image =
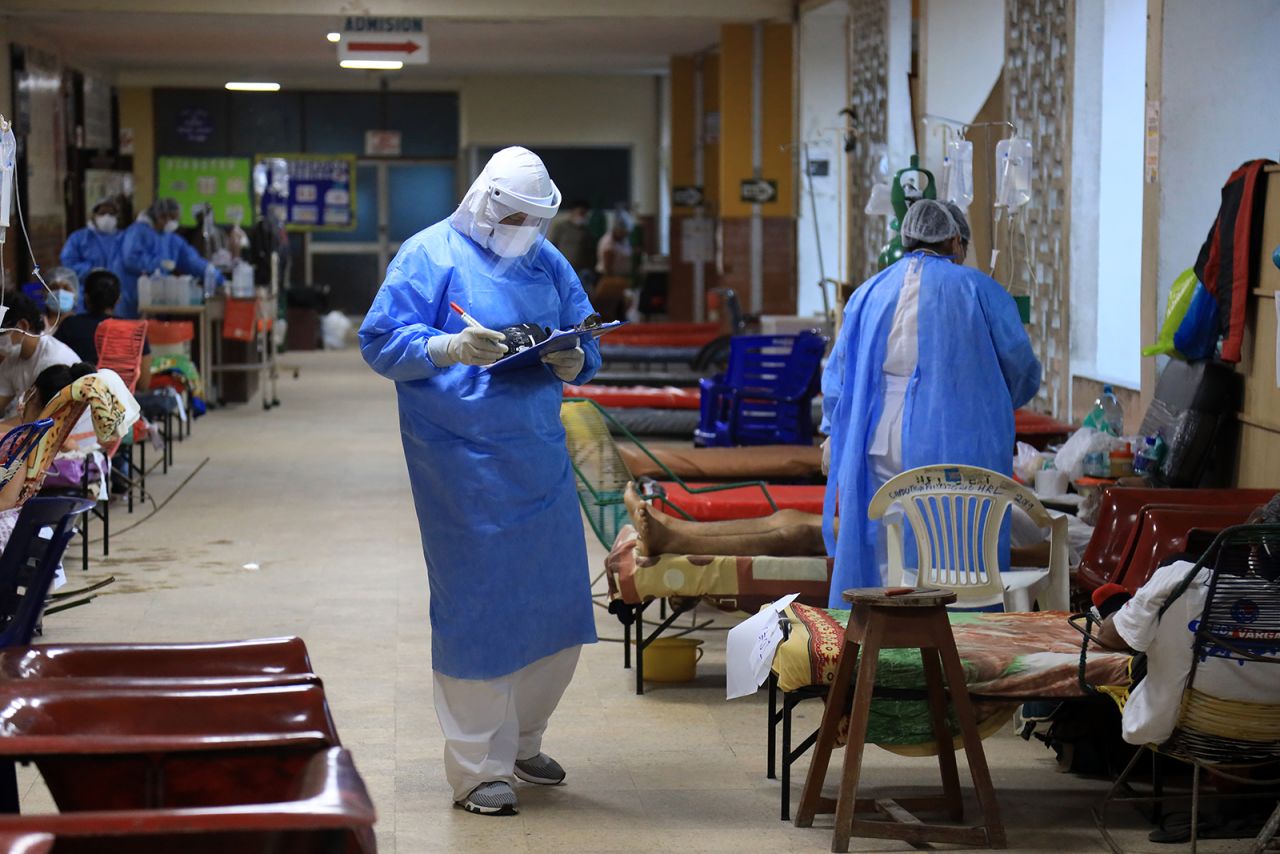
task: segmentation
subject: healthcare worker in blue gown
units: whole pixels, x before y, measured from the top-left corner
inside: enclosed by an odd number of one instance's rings
[[[225,281],[223,275],[176,232],[179,226],[180,206],[174,198],[159,198],[125,230],[113,270],[121,281],[121,296],[114,316],[133,320],[139,317],[138,277],[157,273],[194,276],[198,284],[210,270],[219,286]]]
[[[91,270],[99,268],[111,269],[118,254],[122,236],[118,230],[118,207],[114,197],[106,196],[94,203],[89,224],[71,233],[60,254],[61,264],[75,272],[79,281],[83,282]]]
[[[544,236],[562,198],[539,157],[515,146],[495,153],[452,216],[414,235],[401,246],[359,332],[362,355],[375,372],[395,381],[404,449],[427,564],[436,711],[445,737],[445,769],[457,805],[477,814],[510,815],[517,811],[513,780],[554,785],[564,780],[565,770],[540,750],[543,732],[573,674],[582,645],[596,641],[583,525],[559,414],[563,384],[589,381],[601,364],[597,344],[559,352],[523,369],[491,373],[484,369],[507,350],[499,330],[522,322],[563,329],[579,324],[594,312],[570,263]],[[469,327],[449,306],[455,302],[484,328]]]
[[[841,594],[845,589],[885,585],[887,558],[881,523],[867,519],[868,504],[880,486],[897,474],[921,466],[941,464],[973,465],[1011,475],[1015,445],[1014,410],[1030,402],[1040,386],[1041,369],[1012,297],[996,280],[963,264],[970,227],[958,206],[922,199],[911,205],[900,226],[904,257],[859,287],[846,305],[842,327],[823,374],[825,449],[829,471],[824,511],[824,532],[829,552],[835,559],[829,606],[847,608]],[[906,566],[914,566],[914,539],[906,536]],[[1003,566],[1008,567],[1008,527],[1002,539]],[[833,529],[838,506],[838,537]]]

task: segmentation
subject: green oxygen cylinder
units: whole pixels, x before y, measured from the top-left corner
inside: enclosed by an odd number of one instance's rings
[[[901,223],[910,205],[922,198],[937,199],[936,182],[933,174],[928,170],[920,168],[918,155],[911,155],[909,166],[896,172],[891,187],[891,201],[896,216],[889,224],[894,233],[892,238],[883,248],[878,258],[878,269],[882,270],[893,264],[903,256],[900,233]],[[914,177],[904,181],[906,175],[910,175]]]
[[[601,239],[608,230],[608,225],[606,217],[599,200],[593,200],[592,207],[587,220],[587,227],[588,231],[597,242]]]

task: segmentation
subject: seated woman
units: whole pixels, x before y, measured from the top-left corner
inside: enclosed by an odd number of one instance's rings
[[[55,365],[44,369],[36,378],[35,383],[20,397],[19,417],[0,422],[0,433],[6,432],[22,423],[30,423],[37,420],[47,405],[65,388],[81,377],[94,373],[94,367],[83,362],[70,365]],[[18,471],[0,490],[0,550],[7,539],[17,515],[16,506],[26,480],[27,466],[21,466]]]
[[[785,508],[765,517],[716,522],[703,522],[684,520],[654,510],[640,495],[634,484],[630,482],[625,491],[624,500],[644,555],[679,554],[745,556],[821,556],[827,554],[822,532],[822,516]],[[1013,508],[1011,564],[1020,567],[1045,567],[1049,565],[1050,547],[1042,532],[1018,508]]]
[[[45,280],[49,290],[44,296],[44,318],[46,330],[56,330],[62,322],[73,315],[79,300],[80,286],[79,278],[75,270],[68,267],[55,267]]]

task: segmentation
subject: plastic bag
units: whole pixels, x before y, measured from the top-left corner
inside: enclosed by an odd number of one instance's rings
[[[1212,357],[1216,349],[1219,329],[1218,318],[1218,306],[1216,300],[1203,284],[1197,281],[1188,309],[1173,337],[1174,344],[1178,352],[1189,361],[1199,361]]]
[[[1016,454],[1013,466],[1014,473],[1021,482],[1028,484],[1034,483],[1036,472],[1043,468],[1044,455],[1032,446],[1019,441],[1016,446]]]
[[[1100,432],[1089,427],[1083,427],[1072,435],[1056,454],[1055,467],[1066,474],[1069,480],[1074,481],[1083,476],[1085,457],[1093,453],[1109,453],[1118,441],[1107,433]]]
[[[1169,294],[1165,317],[1155,344],[1142,349],[1142,356],[1179,355],[1175,345],[1175,336],[1191,304],[1193,296],[1199,283],[1193,268],[1188,268],[1174,280]]]
[[[324,349],[343,349],[346,345],[346,339],[352,328],[352,323],[343,313],[335,310],[328,313],[321,320],[322,341]]]

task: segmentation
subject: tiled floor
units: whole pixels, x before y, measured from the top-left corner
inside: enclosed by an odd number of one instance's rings
[[[723,700],[723,634],[710,634],[696,684],[660,688],[636,698],[617,643],[603,642],[585,650],[578,673],[548,733],[546,749],[569,769],[568,785],[557,788],[520,787],[522,813],[514,819],[480,818],[452,809],[441,766],[441,741],[432,708],[426,582],[398,434],[393,387],[370,373],[354,352],[290,355],[286,361],[303,367],[300,380],[281,379],[281,408],[264,413],[256,402],[201,419],[191,440],[177,447],[177,469],[153,479],[157,501],[166,502],[154,515],[117,513],[110,560],[94,559],[88,579],[113,573],[120,581],[90,606],[48,618],[47,640],[189,640],[301,635],[325,683],[340,733],[355,757],[378,807],[380,850],[387,852],[825,851],[831,839],[823,827],[800,830],[777,820],[779,785],[764,778],[765,693],[732,702]],[[1101,851],[1089,811],[1105,784],[1058,774],[1047,749],[1003,734],[985,742],[1014,851]],[[867,781],[908,787],[932,785],[937,772],[929,760],[905,759],[869,747]],[[24,772],[27,809],[48,809],[48,798],[32,772]],[[1123,836],[1129,850],[1168,850],[1131,831]],[[600,610],[601,637],[620,638],[617,620]],[[911,850],[899,843],[855,843],[855,850]],[[817,725],[817,703],[802,711],[802,731]],[[603,552],[592,542],[592,565],[598,567]],[[1138,822],[1120,812],[1121,823],[1138,829]],[[72,568],[72,584],[86,577]]]

